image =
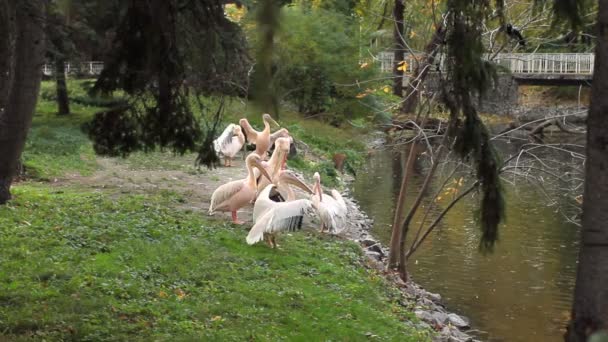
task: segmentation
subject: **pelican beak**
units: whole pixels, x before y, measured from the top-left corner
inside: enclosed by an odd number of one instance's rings
[[[261,173],[264,177],[266,177],[271,183],[272,181],[271,177],[268,173],[262,164],[261,161],[256,159],[256,160],[253,161],[253,166],[257,168]]]
[[[281,178],[280,180],[293,185],[297,187],[310,194],[312,194],[313,190],[307,185],[294,175],[288,172],[285,172],[281,174]]]
[[[281,125],[271,117],[270,116],[269,121],[278,127],[281,127]]]

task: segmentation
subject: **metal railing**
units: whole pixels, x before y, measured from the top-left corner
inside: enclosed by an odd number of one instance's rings
[[[65,63],[65,71],[66,75],[90,75],[92,76],[100,74],[104,67],[104,63],[99,61],[88,61],[90,62],[74,63]],[[42,71],[45,76],[52,76],[55,71],[54,65],[50,64],[43,64]]]
[[[499,53],[492,59],[495,63],[504,67],[513,73],[528,74],[569,74],[592,75],[594,66],[594,53],[589,53]],[[392,52],[379,52],[377,59],[383,72],[391,72],[393,68],[393,60],[394,56]],[[424,58],[422,54],[417,55],[405,54],[406,68],[405,73],[412,73],[418,62]],[[444,71],[444,55],[437,55],[435,66]]]

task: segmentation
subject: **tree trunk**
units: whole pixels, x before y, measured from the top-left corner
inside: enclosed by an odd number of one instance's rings
[[[68,92],[66,81],[65,70],[65,58],[57,56],[55,60],[55,68],[56,90],[58,110],[58,115],[70,115]]]
[[[566,335],[566,341],[586,341],[589,336],[599,330],[608,330],[608,143],[608,0],[600,0],[599,5],[597,30],[598,38],[596,50],[590,109],[587,121],[587,153],[583,202],[582,232],[572,316]]]
[[[411,144],[404,170],[401,184],[396,206],[392,229],[390,244],[388,266],[389,269],[401,269],[400,263],[400,256],[403,252],[404,246],[400,243],[403,241],[401,225],[403,217],[403,213],[405,204],[409,182],[413,169],[414,163],[418,156],[417,151],[417,142],[415,139]]]
[[[0,204],[3,204],[10,199],[10,187],[23,149],[34,112],[42,75],[41,68],[43,61],[45,49],[44,24],[46,1],[34,0],[23,0],[16,3],[16,33],[14,72],[8,97],[8,102],[0,116]]]
[[[445,39],[446,32],[441,25],[438,25],[431,41],[425,48],[425,52],[426,58],[424,62],[418,64],[411,78],[410,85],[408,88],[412,88],[412,93],[408,95],[402,107],[402,112],[407,113],[413,113],[418,103],[419,93],[419,89],[431,69],[437,55],[440,47]]]
[[[394,24],[394,31],[393,29],[395,43],[393,73],[394,80],[393,89],[393,94],[402,97],[403,95],[403,79],[404,71],[398,69],[401,67],[404,60],[405,49],[404,32],[404,13],[405,9],[404,0],[395,0],[393,12]]]

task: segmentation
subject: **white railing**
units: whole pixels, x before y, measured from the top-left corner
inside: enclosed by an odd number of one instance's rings
[[[526,74],[571,74],[592,75],[594,66],[594,53],[536,53],[532,54],[520,53],[499,53],[494,57],[493,61],[497,64],[502,66],[514,73]],[[392,52],[379,52],[377,59],[383,72],[391,72],[393,68],[393,59],[394,57]],[[406,73],[412,73],[418,60],[419,61],[423,58],[422,54],[416,55],[406,54],[405,58],[407,65]],[[438,55],[437,60],[440,68],[444,71],[444,60],[443,55]]]
[[[90,62],[74,63],[65,63],[65,71],[66,75],[74,74],[89,75],[99,75],[104,67],[104,63],[97,61],[88,61]],[[50,64],[43,64],[42,71],[45,76],[50,76],[54,74],[55,70],[54,65]]]

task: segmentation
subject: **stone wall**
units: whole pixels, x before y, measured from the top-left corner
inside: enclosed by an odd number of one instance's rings
[[[497,84],[487,90],[480,103],[477,95],[474,96],[474,102],[479,112],[505,115],[510,114],[518,105],[518,95],[519,93],[517,80],[516,82],[510,74],[503,74],[499,75]],[[429,74],[424,85],[425,91],[430,93],[438,91],[438,86],[439,78],[437,74]]]

